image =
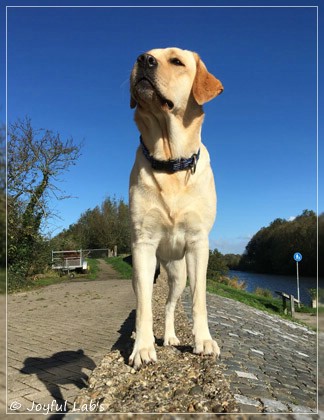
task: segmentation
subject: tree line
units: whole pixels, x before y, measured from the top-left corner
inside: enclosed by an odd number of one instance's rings
[[[116,198],[107,197],[100,206],[97,206],[93,209],[89,209],[81,215],[77,222],[69,226],[69,228],[64,230],[53,239],[51,243],[54,248],[58,250],[77,249],[101,249],[105,248],[112,249],[116,244],[118,249],[118,253],[130,253],[130,236],[129,209],[128,205],[121,199],[117,200]]]
[[[317,276],[317,249],[318,251],[318,272],[320,277],[324,277],[324,212],[317,218],[315,212],[308,210],[304,210],[300,215],[290,221],[281,218],[277,218],[266,227],[262,227],[251,239],[247,245],[243,254],[223,254],[216,249],[210,251],[207,275],[208,278],[217,280],[222,276],[227,274],[228,270],[250,271],[251,272],[281,275],[295,275],[296,271],[296,263],[293,258],[294,252],[300,252],[303,258],[299,266],[300,274],[306,276]]]
[[[117,245],[119,253],[130,253],[130,239],[129,206],[121,199],[108,197],[99,205],[84,212],[78,220],[53,238],[49,238],[45,233],[48,219],[55,216],[51,207],[53,199],[67,199],[71,197],[58,187],[58,182],[71,166],[76,164],[81,152],[81,144],[75,144],[72,138],[62,139],[60,134],[47,130],[33,128],[30,118],[26,118],[16,122],[8,127],[7,160],[7,243],[8,277],[10,289],[24,282],[32,275],[44,272],[51,264],[51,250],[112,248]],[[243,255],[231,254],[222,255],[217,249],[210,252],[208,275],[212,279],[226,273],[229,268],[263,273],[284,274],[295,274],[295,264],[292,257],[295,251],[302,252],[303,258],[300,268],[303,275],[315,276],[317,264],[317,217],[313,211],[306,210],[292,221],[277,218],[270,225],[259,230],[249,242]],[[4,127],[0,132],[0,169],[1,173],[0,196],[0,218],[1,238],[0,265],[5,266],[5,178]],[[324,213],[318,217],[318,247],[319,257],[324,255]],[[319,258],[319,274],[324,276],[322,262],[323,258]]]
[[[300,252],[303,257],[302,261],[299,265],[302,275],[309,276],[317,276],[317,215],[312,211],[308,210],[304,210],[302,214],[290,221],[279,218],[275,219],[268,227],[261,228],[251,239],[247,245],[245,251],[236,267],[236,269],[261,273],[291,275],[296,273],[296,263],[293,258],[294,252]],[[318,248],[319,256],[324,254],[324,213],[318,217]],[[323,275],[323,266],[319,257],[319,274]]]

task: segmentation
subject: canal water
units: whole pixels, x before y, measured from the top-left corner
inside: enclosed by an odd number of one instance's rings
[[[278,297],[275,291],[282,291],[294,295],[297,299],[297,281],[296,276],[288,276],[274,275],[262,274],[238,271],[230,270],[229,273],[229,277],[236,277],[240,280],[246,282],[246,290],[249,292],[253,292],[258,287],[270,290],[273,294],[273,296]],[[317,287],[317,279],[313,277],[306,277],[300,276],[299,280],[300,298],[302,303],[308,306],[310,305],[311,299],[308,289]],[[323,282],[319,281],[319,287],[323,286]]]

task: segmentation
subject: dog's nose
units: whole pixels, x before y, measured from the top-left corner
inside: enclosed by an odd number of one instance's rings
[[[145,54],[141,54],[137,59],[138,64],[143,67],[146,68],[153,68],[157,66],[157,61],[154,56],[146,53]]]

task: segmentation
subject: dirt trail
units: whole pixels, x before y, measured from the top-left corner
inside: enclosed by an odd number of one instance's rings
[[[97,261],[99,261],[99,271],[100,269],[98,276],[96,280],[113,280],[120,279],[120,275],[108,264],[103,260],[101,259]]]

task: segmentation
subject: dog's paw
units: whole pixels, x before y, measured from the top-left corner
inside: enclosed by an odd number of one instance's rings
[[[207,339],[207,340],[196,341],[194,350],[192,351],[196,354],[206,355],[210,355],[215,357],[217,358],[220,354],[220,350],[218,345],[217,342],[211,339]]]
[[[176,346],[180,344],[180,343],[179,339],[175,336],[165,336],[164,339],[164,346]]]
[[[153,345],[147,347],[139,348],[135,345],[132,353],[129,359],[129,363],[134,369],[138,370],[144,364],[149,364],[155,362],[156,362],[157,358],[156,353],[154,346],[154,344],[151,344]]]

